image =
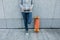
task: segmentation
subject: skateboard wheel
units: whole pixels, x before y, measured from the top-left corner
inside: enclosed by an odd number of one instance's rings
[[[34,29],[35,32],[39,32],[39,29]]]

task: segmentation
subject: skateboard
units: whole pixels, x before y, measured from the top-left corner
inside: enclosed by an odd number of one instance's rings
[[[35,32],[39,32],[40,23],[40,19],[39,16],[36,16],[34,19],[34,30]]]

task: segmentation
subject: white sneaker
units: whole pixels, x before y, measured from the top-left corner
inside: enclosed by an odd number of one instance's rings
[[[29,35],[29,33],[26,33],[26,35]]]

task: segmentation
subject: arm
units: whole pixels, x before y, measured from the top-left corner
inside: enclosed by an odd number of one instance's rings
[[[33,7],[33,3],[30,7],[31,10]]]
[[[20,7],[23,8],[23,6],[24,5],[20,4]]]
[[[24,6],[20,4],[21,9],[24,11],[25,9],[25,7],[22,7]]]
[[[22,10],[26,9],[23,7],[23,0],[20,0],[20,6]]]
[[[23,8],[23,0],[20,0],[20,7]]]
[[[33,7],[33,0],[31,0],[31,4],[30,9],[31,11]]]

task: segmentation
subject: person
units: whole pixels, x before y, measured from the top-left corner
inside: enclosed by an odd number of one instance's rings
[[[33,0],[21,0],[20,3],[21,12],[24,20],[24,23],[25,27],[27,33],[28,31],[28,24],[31,24],[32,20],[32,12],[33,4]]]

